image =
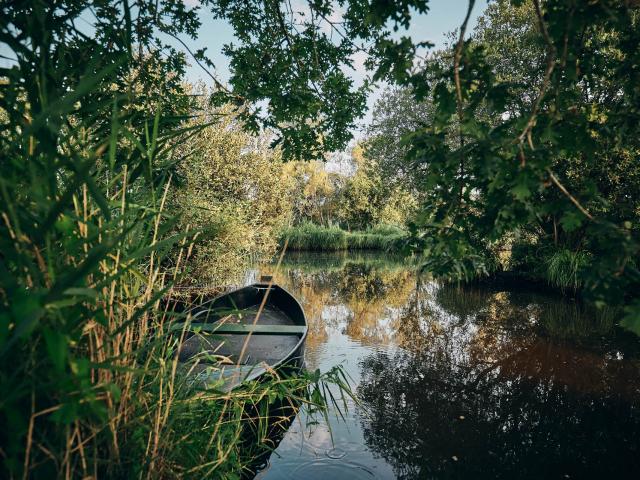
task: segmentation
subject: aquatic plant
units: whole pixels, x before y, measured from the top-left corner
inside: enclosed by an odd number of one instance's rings
[[[328,251],[351,250],[382,250],[399,252],[403,247],[408,234],[398,227],[388,226],[382,226],[363,231],[347,231],[335,226],[323,227],[308,222],[301,225],[284,229],[281,234],[281,244],[287,237],[290,250]]]
[[[570,290],[577,291],[582,285],[582,270],[588,266],[590,262],[590,257],[588,253],[581,251],[571,251],[567,249],[563,249],[554,252],[545,259],[545,274],[547,279],[550,283],[563,291]]]

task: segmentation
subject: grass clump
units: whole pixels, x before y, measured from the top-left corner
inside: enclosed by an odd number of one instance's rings
[[[288,239],[288,249],[293,250],[332,251],[344,250],[348,248],[347,232],[335,226],[329,227],[323,227],[310,223],[306,223],[296,227],[291,227],[284,230],[281,235],[282,240]]]
[[[293,250],[322,251],[365,250],[399,251],[402,247],[407,236],[406,232],[395,226],[381,226],[363,231],[347,231],[335,226],[324,227],[310,223],[306,223],[301,225],[285,229],[281,234],[281,244],[288,238],[288,249]]]
[[[548,282],[562,291],[578,291],[582,286],[581,275],[581,271],[589,265],[589,254],[582,251],[575,252],[567,249],[563,249],[551,253],[545,260],[545,272]]]

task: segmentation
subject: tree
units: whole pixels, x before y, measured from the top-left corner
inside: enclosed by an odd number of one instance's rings
[[[176,169],[176,185],[170,194],[170,210],[178,216],[177,230],[200,232],[200,239],[195,246],[188,266],[190,271],[183,281],[199,286],[216,285],[231,279],[233,275],[242,273],[247,265],[246,259],[253,255],[263,256],[274,254],[278,232],[290,219],[289,189],[280,150],[269,148],[271,134],[265,132],[259,136],[252,135],[245,130],[241,120],[233,114],[231,106],[216,108],[210,107],[208,92],[203,88],[199,88],[197,108],[187,126],[188,130],[196,129],[197,135],[186,133],[177,138],[177,155],[183,159]]]
[[[224,53],[229,56],[232,74],[230,81],[231,91],[222,88],[218,89],[217,102],[224,103],[231,101],[246,106],[237,112],[246,124],[255,131],[260,127],[272,129],[279,133],[273,145],[281,145],[285,159],[322,159],[325,152],[334,151],[344,148],[350,139],[355,120],[364,113],[368,82],[357,89],[344,70],[353,68],[352,56],[358,52],[375,50],[383,55],[399,48],[391,38],[388,25],[397,30],[401,27],[408,28],[412,12],[423,13],[427,10],[427,0],[404,0],[393,4],[385,1],[336,3],[330,0],[306,1],[296,10],[289,3],[274,0],[224,1],[208,0],[202,3],[211,9],[214,17],[228,20],[234,29],[238,43],[225,46]],[[257,104],[263,101],[270,102],[265,112]],[[343,21],[337,22],[331,19],[340,15]]]
[[[341,222],[351,229],[364,229],[369,228],[377,224],[384,204],[384,198],[381,178],[374,164],[365,158],[361,147],[356,145],[352,151],[352,159],[355,165],[355,172],[347,181],[340,195],[339,204],[339,215]]]
[[[411,90],[406,88],[388,87],[376,103],[373,111],[372,122],[368,125],[366,133],[367,137],[364,145],[365,155],[375,161],[379,166],[385,183],[392,185],[400,185],[410,191],[418,192],[421,173],[420,166],[407,162],[407,153],[410,147],[402,141],[406,135],[426,125],[431,121],[433,105],[430,101],[416,102]]]
[[[284,172],[288,187],[293,217],[293,223],[297,224],[310,221],[320,225],[326,224],[332,221],[335,204],[335,198],[344,180],[341,176],[327,171],[324,164],[319,161],[303,162],[288,162],[284,167]]]
[[[580,272],[585,295],[599,304],[635,304],[640,276],[633,260],[638,255],[637,194],[632,194],[637,176],[634,159],[638,159],[639,117],[638,65],[640,61],[638,9],[624,2],[577,3],[561,0],[514,2],[515,10],[502,1],[490,8],[476,36],[465,39],[468,15],[462,24],[458,38],[445,61],[430,62],[416,69],[408,65],[401,71],[379,67],[377,75],[387,75],[411,90],[417,102],[431,98],[434,106],[433,121],[403,137],[409,148],[407,163],[423,166],[424,207],[414,226],[415,246],[429,256],[426,267],[437,274],[469,277],[490,269],[490,245],[517,231],[541,224],[548,231],[559,228],[593,255],[590,267]],[[629,307],[626,324],[640,326],[639,309]],[[631,167],[621,182],[620,174],[611,168],[614,164]],[[613,199],[623,200],[619,209],[611,205]],[[533,24],[527,19],[533,11]]]

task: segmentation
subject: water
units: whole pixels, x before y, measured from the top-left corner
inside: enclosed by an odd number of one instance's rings
[[[310,326],[306,349],[307,368],[326,370],[339,363],[351,377],[361,405],[349,400],[344,420],[335,416],[308,428],[304,412],[299,415],[257,478],[268,479],[483,478],[640,478],[640,341],[614,327],[612,311],[597,314],[562,298],[525,291],[501,291],[488,288],[447,286],[416,276],[408,265],[384,255],[288,254],[276,279],[303,302]]]

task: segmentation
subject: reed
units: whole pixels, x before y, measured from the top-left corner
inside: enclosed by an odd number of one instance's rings
[[[298,226],[287,228],[281,232],[281,244],[285,239],[289,239],[289,250],[323,251],[366,250],[400,251],[403,247],[407,236],[406,232],[396,227],[384,226],[364,231],[347,231],[335,226],[323,227],[308,222]]]
[[[577,291],[582,287],[581,276],[581,271],[589,265],[589,256],[586,252],[580,251],[575,252],[565,249],[555,251],[545,259],[545,272],[547,280],[553,285],[563,291]]]
[[[118,78],[110,65],[98,73],[73,75],[53,69],[32,75],[49,64],[37,61],[40,53],[54,49],[35,46],[39,50],[23,62],[35,61],[32,69],[15,69],[3,92],[12,103],[10,110],[0,110],[4,129],[0,138],[0,252],[0,478],[238,478],[269,445],[267,431],[278,418],[282,402],[287,402],[294,413],[304,405],[311,413],[324,414],[334,397],[326,397],[327,381],[347,393],[348,385],[340,370],[283,378],[274,371],[270,378],[227,393],[196,384],[188,371],[197,365],[180,366],[177,354],[182,338],[171,331],[171,323],[190,319],[177,305],[175,289],[200,239],[212,232],[176,228],[179,212],[169,209],[177,141],[198,133],[197,129],[184,127],[188,112],[169,112],[160,102],[150,116],[148,106],[136,104],[138,97],[112,91]],[[48,78],[49,96],[41,96],[40,78]],[[63,34],[46,37],[44,42],[63,38]]]

